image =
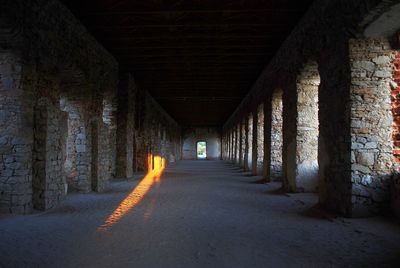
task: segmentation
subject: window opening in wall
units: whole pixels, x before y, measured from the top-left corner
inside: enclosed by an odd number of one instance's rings
[[[206,159],[207,155],[207,143],[204,141],[198,141],[197,144],[197,158],[200,159]]]

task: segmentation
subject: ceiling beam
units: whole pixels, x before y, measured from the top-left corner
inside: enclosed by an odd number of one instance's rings
[[[131,15],[161,15],[163,16],[171,14],[183,14],[181,13],[188,14],[188,13],[195,14],[209,14],[230,13],[234,14],[253,13],[261,13],[259,14],[271,13],[275,14],[278,13],[282,13],[301,14],[305,11],[299,9],[291,8],[278,8],[276,9],[273,8],[269,9],[219,9],[215,10],[209,9],[210,10],[204,9],[205,10],[197,9],[193,9],[171,10],[140,10],[130,11],[132,10],[126,11],[102,11],[90,12],[79,14],[86,17],[97,16],[108,16]]]
[[[180,37],[187,39],[198,39],[205,40],[213,38],[224,39],[263,39],[261,40],[268,39],[275,39],[281,37],[286,37],[280,33],[266,33],[261,35],[259,34],[244,33],[234,34],[221,34],[216,36],[205,33],[207,34],[197,34],[183,35]],[[177,37],[175,35],[167,34],[163,34],[158,36],[152,35],[145,35],[141,34],[133,37],[131,34],[129,37],[104,37],[104,41],[120,41],[143,40],[158,40],[162,39],[175,41]]]
[[[190,57],[190,59],[195,58],[216,57],[214,58],[231,57],[235,58],[238,57],[253,57],[268,56],[272,56],[275,54],[273,53],[244,53],[246,52],[238,53],[226,53],[220,52],[222,53],[214,52],[203,53],[199,52],[201,53],[183,53],[179,55],[172,55],[167,53],[149,54],[114,54],[115,57],[120,57],[125,59],[128,58],[136,59],[139,58],[162,58],[175,57],[173,58],[182,57]]]
[[[177,70],[194,71],[198,72],[201,71],[206,70],[210,68],[210,66],[184,66],[186,67],[178,66],[180,67],[175,66],[171,67],[172,66],[160,66],[144,67],[142,66],[138,67],[134,66],[126,67],[120,69],[127,71],[132,70],[130,71],[137,71],[143,71],[150,70],[148,71],[165,70],[172,70],[179,71]],[[251,70],[256,71],[260,69],[260,66],[234,66],[226,67],[226,66],[221,70]],[[214,67],[214,69],[221,69],[221,66],[217,67]]]
[[[128,50],[149,49],[177,49],[198,48],[202,49],[217,48],[225,49],[236,48],[262,48],[267,50],[268,48],[272,49],[276,49],[276,47],[272,46],[267,46],[264,44],[256,45],[246,44],[238,45],[216,44],[199,45],[199,44],[184,45],[180,45],[172,44],[173,45],[159,46],[136,46],[118,47],[114,47],[113,46],[112,51],[124,50]]]
[[[111,30],[120,29],[125,29],[148,28],[168,28],[179,27],[192,28],[197,27],[220,28],[225,27],[229,28],[240,27],[274,27],[274,28],[278,27],[279,29],[286,28],[292,28],[293,26],[292,24],[282,23],[228,23],[221,23],[211,24],[207,23],[187,24],[170,24],[166,23],[164,24],[147,24],[125,25],[127,24],[119,25],[97,25],[93,24],[88,28],[95,29],[113,29]]]

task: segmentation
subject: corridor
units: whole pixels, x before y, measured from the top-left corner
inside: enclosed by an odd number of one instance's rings
[[[58,208],[29,215],[3,215],[0,224],[0,267],[395,267],[400,261],[400,225],[377,217],[358,219],[332,218],[327,214],[310,209],[319,201],[317,195],[310,193],[280,194],[280,183],[261,184],[256,182],[262,177],[249,176],[240,169],[222,161],[194,161],[184,160],[170,166],[165,169],[158,183],[153,183],[143,198],[114,224],[105,229],[100,228],[109,216],[138,184],[143,176],[137,174],[133,180],[112,181],[109,191],[102,193],[70,194]]]

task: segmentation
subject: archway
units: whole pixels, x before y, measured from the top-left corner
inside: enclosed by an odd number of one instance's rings
[[[295,191],[301,191],[313,192],[317,191],[318,185],[318,143],[319,135],[318,98],[320,81],[320,77],[318,69],[318,64],[310,60],[302,69],[300,73],[297,77],[296,86],[297,84],[297,115],[296,122],[297,126],[296,141],[296,164]]]
[[[207,157],[207,142],[205,141],[198,141],[196,144],[196,153],[197,159],[206,159]]]

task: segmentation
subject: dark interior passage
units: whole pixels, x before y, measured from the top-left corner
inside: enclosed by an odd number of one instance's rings
[[[214,267],[315,266],[393,266],[397,260],[400,207],[400,5],[399,0],[298,0],[219,0],[90,0],[84,1],[50,0],[4,0],[0,12],[0,266],[48,266],[53,262],[61,266],[158,266],[165,263],[172,267],[210,266]]]

